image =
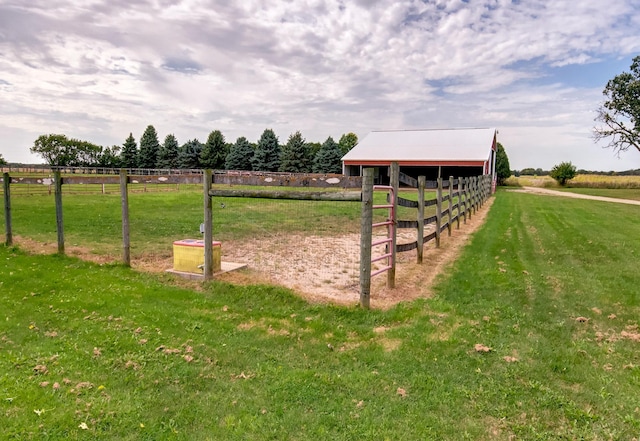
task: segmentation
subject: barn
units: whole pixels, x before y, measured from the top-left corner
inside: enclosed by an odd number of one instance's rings
[[[495,180],[496,136],[498,131],[494,128],[462,128],[456,129],[392,130],[371,132],[356,146],[342,158],[343,174],[350,176],[361,176],[363,167],[375,167],[375,183],[380,184],[388,183],[390,162],[399,162],[401,173],[416,178],[421,175],[426,176],[427,180],[435,180],[439,175],[445,178],[450,176],[459,177],[479,176],[488,174],[492,175],[495,189]]]

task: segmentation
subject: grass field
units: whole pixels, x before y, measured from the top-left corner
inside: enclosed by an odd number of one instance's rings
[[[640,431],[640,352],[637,255],[640,251],[638,207],[499,191],[483,228],[477,233],[447,277],[441,277],[434,298],[401,305],[386,312],[306,304],[287,291],[265,286],[238,287],[215,282],[194,290],[170,286],[162,277],[137,273],[117,265],[100,266],[60,256],[35,256],[0,246],[0,425],[4,439],[300,439],[416,439],[480,440],[635,439]]]

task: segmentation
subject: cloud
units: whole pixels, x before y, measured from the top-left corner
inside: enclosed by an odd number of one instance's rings
[[[603,86],[613,73],[605,68],[612,60],[625,66],[640,49],[639,23],[640,11],[636,1],[619,1],[603,7],[600,0],[578,2],[534,0],[523,2],[507,0],[387,0],[365,1],[319,0],[295,1],[147,0],[143,1],[107,0],[8,0],[0,4],[0,127],[13,145],[0,151],[8,160],[32,160],[23,139],[54,131],[106,145],[121,144],[130,132],[140,135],[148,124],[154,124],[160,135],[175,133],[180,142],[197,137],[203,139],[212,129],[220,129],[229,140],[242,136],[255,140],[266,127],[273,128],[282,140],[298,129],[309,140],[320,141],[352,130],[362,136],[372,129],[434,127],[497,126],[515,146],[506,148],[514,167],[552,166],[550,157],[530,155],[552,139],[557,152],[573,154],[579,144],[588,149],[596,147],[588,137]],[[597,150],[587,168],[601,165],[603,152]]]

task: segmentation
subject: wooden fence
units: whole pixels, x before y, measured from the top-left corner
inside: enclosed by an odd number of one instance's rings
[[[441,177],[436,181],[426,181],[425,176],[419,176],[417,180],[400,173],[397,163],[391,163],[390,186],[395,195],[390,201],[394,206],[391,212],[398,213],[398,206],[416,209],[416,220],[392,219],[396,228],[390,229],[392,235],[387,250],[390,254],[387,284],[392,289],[395,284],[395,271],[396,253],[417,250],[417,262],[422,264],[424,245],[434,240],[436,247],[440,247],[441,235],[446,229],[450,237],[453,224],[460,229],[460,219],[467,220],[481,207],[491,194],[491,175],[486,175],[471,177],[449,178],[444,181]],[[360,262],[360,304],[367,309],[370,303],[372,241],[373,237],[372,227],[373,217],[373,168],[364,168],[363,172],[362,191],[361,255]],[[397,244],[396,229],[416,229],[416,240],[410,243]],[[417,201],[407,199],[398,195],[399,182],[417,189]],[[436,198],[425,200],[425,189],[435,190]],[[435,206],[435,214],[425,218],[425,208]],[[434,224],[434,231],[425,236],[423,227]]]

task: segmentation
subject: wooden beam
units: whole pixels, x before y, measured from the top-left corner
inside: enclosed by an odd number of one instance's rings
[[[64,254],[65,250],[64,237],[63,212],[62,193],[62,179],[60,171],[54,171],[55,191],[55,199],[56,221],[57,230],[58,254]]]
[[[260,198],[279,199],[302,200],[331,201],[361,201],[362,197],[361,192],[354,191],[340,192],[318,192],[282,190],[255,190],[215,189],[208,192],[210,196],[227,197]]]
[[[391,237],[391,242],[389,247],[389,251],[391,254],[390,261],[390,268],[387,272],[387,284],[388,288],[395,288],[396,262],[396,258],[397,230],[396,225],[393,225]],[[398,209],[399,172],[399,166],[398,162],[392,162],[390,165],[390,185],[393,189],[394,192],[393,211],[395,217],[394,222],[397,221]]]
[[[417,263],[420,264],[423,262],[424,240],[424,224],[425,204],[424,197],[426,181],[426,176],[418,176],[418,208],[417,219],[418,223],[417,232]]]
[[[3,173],[3,182],[4,204],[5,228],[6,234],[5,244],[10,247],[13,243],[12,234],[12,223],[11,204],[10,189],[11,179],[8,173]]]
[[[130,249],[130,229],[129,214],[128,191],[128,181],[127,170],[123,168],[120,170],[119,183],[120,181],[121,201],[122,225],[122,259],[125,266],[131,266]]]
[[[213,277],[213,231],[212,199],[210,193],[212,181],[212,171],[209,169],[205,169],[202,178],[203,192],[204,214],[204,250],[205,254],[204,265],[204,280],[211,280]]]

